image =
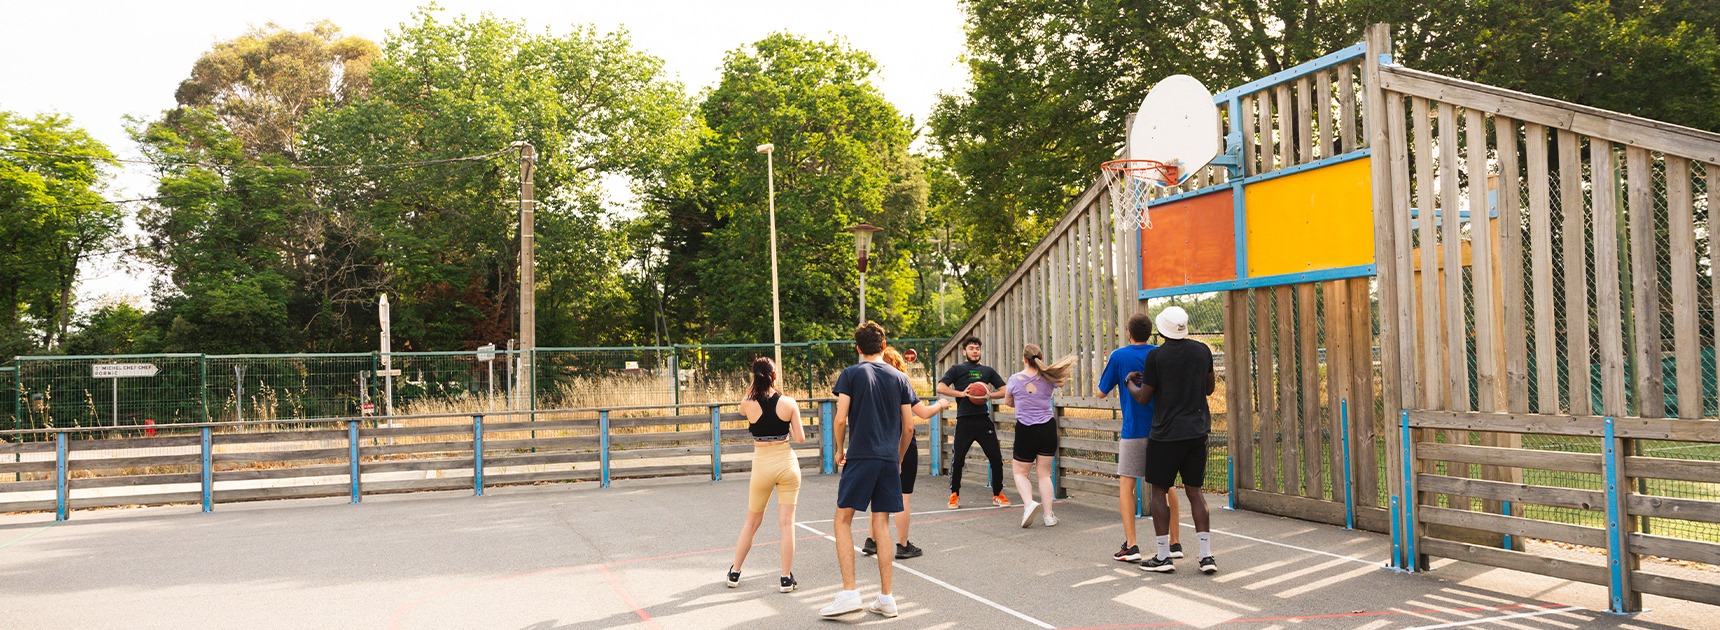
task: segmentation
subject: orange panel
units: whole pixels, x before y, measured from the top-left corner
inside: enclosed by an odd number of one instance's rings
[[[1232,280],[1236,279],[1234,212],[1231,189],[1226,189],[1149,208],[1153,229],[1141,230],[1142,290],[1148,290]]]

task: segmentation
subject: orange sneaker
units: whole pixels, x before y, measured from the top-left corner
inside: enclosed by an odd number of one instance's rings
[[[951,493],[948,503],[948,509],[959,509],[959,493]]]
[[[1010,507],[1012,504],[1003,494],[999,493],[992,498],[992,502],[995,507]]]

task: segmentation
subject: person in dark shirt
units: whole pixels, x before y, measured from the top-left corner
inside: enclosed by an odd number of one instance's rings
[[[885,329],[870,320],[856,330],[855,339],[861,362],[843,369],[832,391],[839,396],[832,426],[836,457],[842,467],[834,523],[834,536],[843,586],[832,603],[819,612],[828,618],[858,611],[863,607],[856,587],[852,522],[856,511],[870,511],[870,534],[880,548],[892,548],[889,516],[904,509],[899,475],[901,462],[912,441],[914,426],[912,407],[920,401],[906,375],[880,360],[885,346]],[[898,614],[892,592],[892,554],[877,554],[880,574],[880,596],[864,608],[892,618]]]
[[[1155,322],[1166,342],[1146,356],[1142,370],[1128,375],[1128,389],[1138,403],[1154,403],[1153,424],[1148,436],[1147,470],[1145,480],[1151,484],[1153,517],[1157,548],[1157,555],[1141,563],[1141,569],[1157,572],[1175,572],[1169,550],[1170,529],[1173,525],[1166,497],[1179,476],[1185,488],[1185,495],[1196,526],[1199,548],[1199,569],[1206,573],[1216,572],[1217,567],[1210,550],[1210,516],[1202,491],[1207,459],[1207,436],[1210,431],[1211,415],[1206,398],[1216,389],[1211,350],[1203,343],[1188,338],[1188,315],[1181,307],[1164,308]]]
[[[957,401],[957,418],[950,469],[950,490],[949,509],[958,509],[961,478],[965,460],[972,445],[978,441],[989,462],[994,506],[1007,508],[1012,504],[1003,494],[1004,479],[1002,454],[991,415],[990,399],[1000,399],[1006,396],[1004,379],[992,368],[981,364],[982,344],[978,338],[970,336],[962,341],[962,352],[967,361],[950,367],[940,380],[936,389],[937,394],[955,397]],[[987,385],[990,392],[986,403],[975,403],[970,400],[965,388],[975,382]]]

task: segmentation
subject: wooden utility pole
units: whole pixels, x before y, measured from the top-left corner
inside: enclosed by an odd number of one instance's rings
[[[520,359],[519,381],[524,403],[535,406],[534,352],[535,346],[535,283],[534,192],[535,148],[527,141],[518,141],[512,145],[520,149],[521,168],[520,181],[520,332]]]

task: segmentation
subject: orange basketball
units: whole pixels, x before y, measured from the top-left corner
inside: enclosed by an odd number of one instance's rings
[[[965,388],[965,392],[973,404],[986,404],[989,398],[990,390],[986,384],[979,382],[975,382],[970,384]]]

